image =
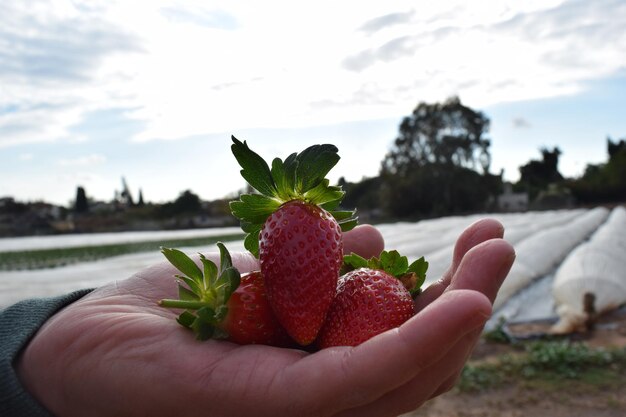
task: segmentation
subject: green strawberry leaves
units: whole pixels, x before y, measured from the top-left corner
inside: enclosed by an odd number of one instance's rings
[[[334,216],[343,231],[351,230],[357,223],[356,211],[337,211],[345,193],[340,187],[331,185],[325,177],[340,159],[337,148],[333,145],[314,145],[299,153],[290,154],[284,161],[279,158],[273,159],[271,167],[257,154],[251,150],[245,141],[241,142],[233,136],[231,149],[241,168],[241,175],[259,194],[243,194],[239,199],[230,203],[231,213],[240,220],[242,228],[247,234],[244,241],[245,248],[258,257],[258,237],[264,221],[283,204],[296,199],[320,206]]]
[[[407,256],[401,256],[397,250],[391,251],[383,251],[379,258],[374,257],[366,259],[354,253],[344,256],[344,261],[340,273],[342,275],[353,270],[361,268],[366,268],[382,270],[402,281],[413,296],[418,295],[425,280],[428,267],[428,262],[422,257],[418,259],[409,265]]]
[[[227,338],[228,334],[220,327],[220,323],[226,316],[228,312],[227,303],[233,293],[238,287],[240,283],[240,273],[232,264],[232,260],[228,251],[222,243],[217,243],[220,253],[220,269],[210,260],[200,253],[200,259],[203,269],[199,268],[195,262],[184,253],[176,249],[162,248],[162,253],[183,275],[174,275],[179,280],[178,289],[179,299],[164,299],[159,301],[159,305],[168,308],[184,309],[177,320],[181,325],[192,330],[198,340],[205,340],[211,338]]]
[[[394,250],[389,252],[383,251],[380,256],[380,264],[382,269],[390,274],[390,275],[397,276],[401,275],[407,272],[408,268],[408,258],[404,256],[400,256],[399,252]]]
[[[202,279],[202,272],[195,263],[186,255],[180,251],[175,249],[162,248],[162,252],[169,262],[177,268],[181,272],[189,277],[195,282],[200,282]]]
[[[239,219],[248,223],[255,224],[263,223],[282,203],[278,200],[259,194],[244,194],[240,196],[240,200],[231,202],[230,207],[233,214]]]
[[[242,176],[251,186],[264,195],[271,196],[276,194],[277,190],[270,170],[266,162],[257,154],[250,149],[245,141],[243,143],[232,136],[233,144],[231,149],[235,157],[243,169],[240,172]]]
[[[329,186],[329,180],[323,179],[318,185],[304,193],[304,198],[308,201],[313,201],[317,204],[320,205],[341,200],[345,194],[339,186]]]
[[[279,158],[275,158],[272,163],[271,175],[275,183],[277,194],[286,197],[291,196],[295,198],[296,194],[295,191],[297,162],[296,160],[297,154],[293,153],[284,162]]]
[[[297,162],[296,171],[296,190],[303,193],[311,189],[321,182],[332,168],[336,165],[340,158],[338,154],[338,149],[333,145],[315,145],[306,149],[296,157]]]

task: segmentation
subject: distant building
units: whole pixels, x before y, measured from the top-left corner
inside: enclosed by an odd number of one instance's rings
[[[53,222],[60,221],[64,214],[64,209],[58,206],[40,201],[24,203],[16,201],[11,197],[2,197],[0,200],[0,237],[28,235],[48,234],[54,231]]]
[[[15,204],[15,201],[13,197],[0,197],[0,209],[3,209]]]
[[[513,192],[512,188],[512,184],[508,183],[504,183],[504,192],[497,197],[497,207],[499,211],[510,212],[514,212],[527,211],[529,207],[529,197],[528,193],[524,192],[518,193]]]

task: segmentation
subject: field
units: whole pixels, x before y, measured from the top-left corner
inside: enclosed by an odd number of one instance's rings
[[[525,416],[548,417],[622,417],[626,415],[626,309],[621,309],[602,318],[593,332],[562,337],[544,337],[540,340],[526,341],[506,341],[485,335],[475,350],[456,387],[448,393],[432,400],[406,417],[520,417]]]
[[[98,245],[82,246],[59,248],[27,250],[4,252],[0,252],[0,271],[30,270],[54,268],[84,262],[89,262],[121,255],[144,252],[153,252],[158,251],[160,247],[199,247],[212,245],[219,241],[226,242],[242,239],[242,233],[233,234],[190,238],[167,239],[156,241],[145,241]]]
[[[625,416],[626,410],[626,312],[607,321],[590,334],[575,336],[571,345],[568,338],[545,337],[546,333],[557,318],[552,292],[555,277],[570,254],[590,239],[611,218],[611,209],[598,208],[571,210],[449,217],[413,223],[379,224],[388,249],[397,249],[412,260],[424,255],[430,264],[426,283],[436,281],[448,267],[456,238],[465,227],[482,217],[495,217],[505,225],[505,238],[516,247],[517,259],[497,299],[494,317],[488,324],[486,333],[454,390],[428,403],[410,416],[563,416]],[[225,241],[230,251],[243,251],[243,244],[239,228],[186,231],[0,239],[0,309],[23,298],[57,295],[77,289],[94,287],[129,277],[135,272],[164,259],[157,249],[161,246],[176,246],[188,252],[214,251],[217,240]],[[537,343],[510,339],[510,330],[519,334],[543,334]],[[626,229],[618,232],[626,236]],[[543,327],[538,333],[535,326]]]
[[[554,316],[554,302],[551,295],[552,278],[569,253],[586,240],[607,221],[611,211],[605,208],[569,210],[500,214],[484,214],[439,218],[413,223],[382,224],[378,226],[384,236],[387,248],[397,249],[412,260],[424,255],[430,264],[427,276],[427,284],[436,280],[443,274],[448,266],[456,239],[464,228],[482,217],[495,217],[505,225],[505,239],[515,246],[517,257],[515,264],[496,301],[497,312],[509,320],[539,319]],[[157,249],[161,246],[176,246],[192,252],[216,250],[214,242],[224,240],[231,251],[243,250],[240,229],[235,228],[148,232],[112,233],[0,239],[0,308],[23,298],[55,295],[76,289],[92,287],[128,277],[139,270],[164,259]],[[496,317],[489,326],[496,324]]]

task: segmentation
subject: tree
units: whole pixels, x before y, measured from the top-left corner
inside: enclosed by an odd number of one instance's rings
[[[131,207],[135,205],[134,200],[132,196],[132,194],[124,177],[122,177],[122,191],[120,195],[123,202],[126,206]]]
[[[422,102],[416,107],[411,116],[405,117],[399,126],[399,136],[395,141],[392,149],[383,162],[383,171],[387,173],[405,175],[408,171],[431,164],[461,167],[475,170],[479,165],[482,169],[482,173],[488,173],[491,159],[488,149],[491,143],[485,136],[489,128],[489,119],[483,114],[463,105],[458,97],[453,97],[442,103],[429,104]]]
[[[381,170],[385,207],[390,214],[401,217],[426,215],[431,216],[443,215],[456,212],[466,212],[484,209],[490,196],[496,194],[501,186],[501,176],[488,174],[491,161],[489,152],[490,140],[486,137],[489,127],[489,120],[484,114],[463,105],[458,97],[453,97],[442,103],[419,103],[411,115],[403,119],[399,127],[399,134],[390,151],[383,161]]]
[[[176,212],[180,213],[197,212],[201,210],[201,201],[198,195],[197,195],[190,190],[185,190],[174,202],[174,207]]]
[[[88,199],[87,199],[85,190],[82,186],[78,186],[77,189],[74,210],[77,213],[83,213],[87,212],[89,208]]]
[[[166,217],[177,216],[185,214],[191,214],[200,212],[202,209],[202,204],[199,196],[194,193],[190,190],[184,190],[174,201],[163,204],[158,211],[161,216]]]
[[[619,142],[616,140],[615,144],[610,137],[607,137],[607,149],[608,147],[609,160],[610,160],[617,156],[622,152],[626,151],[626,139],[621,139]]]
[[[626,140],[624,139],[614,143],[611,138],[607,138],[608,162],[596,165],[589,164],[586,168],[584,175],[579,179],[569,182],[569,186],[575,198],[581,203],[605,203],[624,202],[626,194]]]
[[[347,209],[356,207],[360,210],[374,210],[380,207],[380,189],[381,179],[380,177],[364,178],[361,181],[354,183],[347,182],[342,176],[337,183],[346,193],[342,202],[342,207]]]
[[[540,149],[542,156],[542,161],[532,160],[519,168],[521,177],[520,178],[520,182],[534,188],[545,189],[549,184],[562,181],[563,177],[558,170],[558,163],[559,157],[562,153],[558,147],[554,147],[551,151],[544,147]]]

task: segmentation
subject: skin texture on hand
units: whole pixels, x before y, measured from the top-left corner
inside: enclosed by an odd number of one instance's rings
[[[176,312],[159,307],[157,300],[176,296],[175,268],[165,262],[141,271],[129,279],[104,286],[59,312],[42,327],[22,354],[17,366],[19,376],[26,389],[56,416],[246,416],[394,416],[414,409],[429,399],[451,389],[491,313],[491,304],[514,259],[514,249],[502,239],[503,227],[496,221],[487,219],[475,223],[462,233],[456,244],[451,267],[441,280],[426,289],[416,302],[417,314],[403,325],[379,335],[356,347],[336,347],[310,353],[301,350],[255,345],[242,346],[222,341],[199,342],[175,321]],[[384,247],[382,236],[374,227],[363,225],[343,235],[346,254],[353,251],[364,257],[378,255]],[[258,269],[257,261],[248,254],[232,253],[233,264],[242,272]]]

